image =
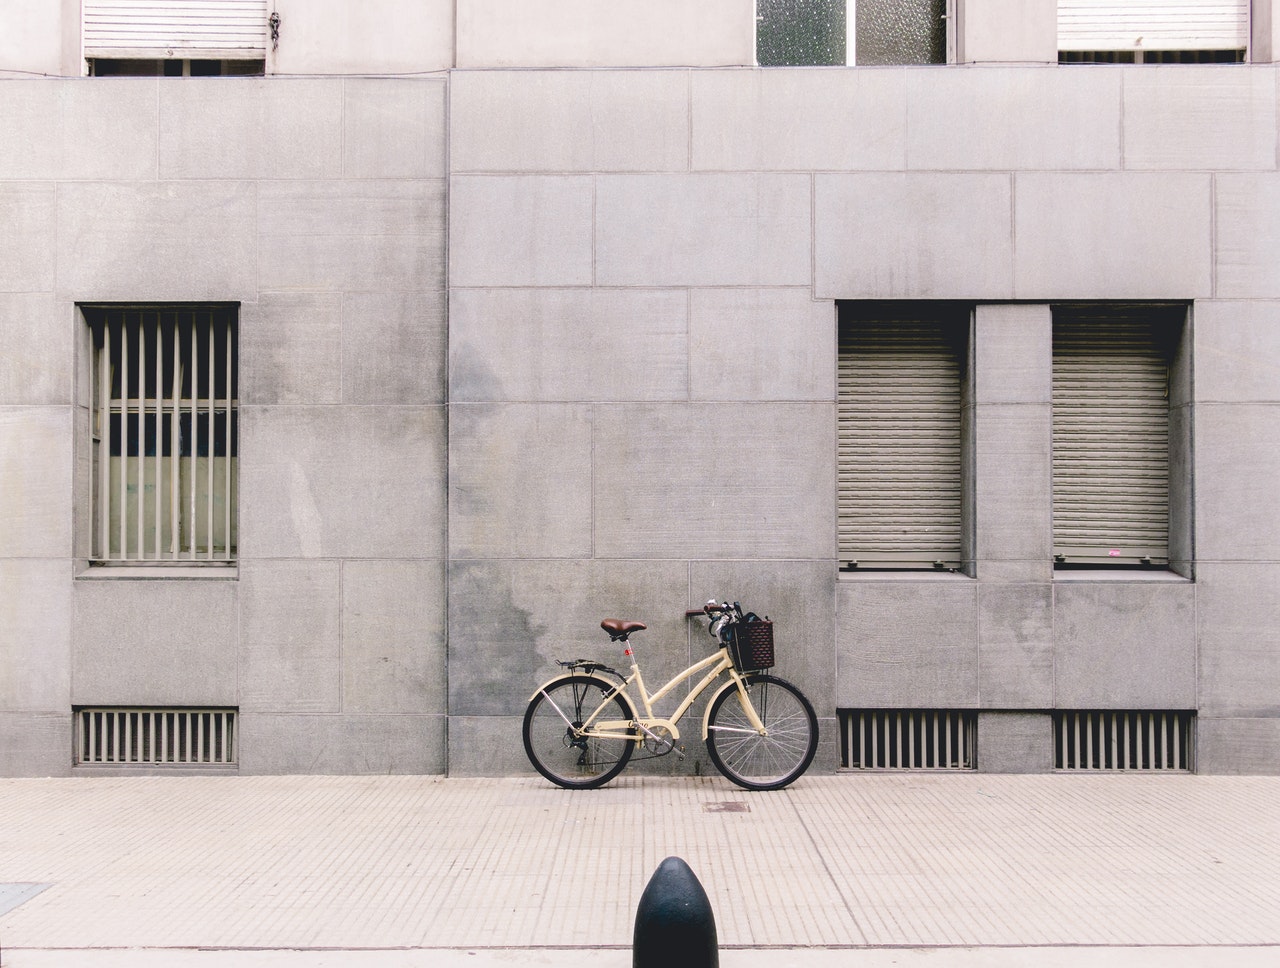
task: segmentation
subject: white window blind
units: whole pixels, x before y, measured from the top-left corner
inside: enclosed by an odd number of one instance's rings
[[[236,309],[228,306],[143,306],[139,307],[83,307],[93,341],[93,560],[100,562],[229,562],[235,558],[237,541],[238,367]]]
[[[1150,50],[1234,50],[1247,48],[1249,36],[1249,0],[1058,0],[1058,47],[1059,51]]]
[[[223,58],[240,57],[260,59],[265,56],[269,14],[266,0],[83,0],[83,37],[85,57],[208,57]]]

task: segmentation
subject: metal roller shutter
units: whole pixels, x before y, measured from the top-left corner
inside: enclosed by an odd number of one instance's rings
[[[852,318],[842,313],[839,349],[838,544],[842,566],[882,568],[959,568],[962,562],[961,383],[967,316],[928,319],[886,313],[875,318]]]
[[[1144,50],[1234,50],[1247,48],[1249,33],[1249,0],[1058,0],[1058,50],[1063,51]]]
[[[260,58],[265,57],[268,13],[266,0],[84,0],[83,9],[84,56],[116,58],[199,57],[226,58]]]
[[[1060,563],[1168,564],[1169,501],[1169,389],[1170,341],[1185,310],[1166,307],[1124,310],[1055,310],[1053,356],[1053,551]]]

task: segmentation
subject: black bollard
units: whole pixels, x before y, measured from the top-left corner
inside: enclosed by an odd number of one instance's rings
[[[683,859],[672,856],[661,862],[642,894],[637,910],[633,942],[633,968],[718,968],[718,944],[714,916],[707,894],[691,869]]]

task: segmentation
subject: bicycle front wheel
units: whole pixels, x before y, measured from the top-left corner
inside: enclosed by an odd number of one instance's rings
[[[783,788],[804,773],[816,753],[818,734],[817,718],[810,702],[794,685],[780,678],[763,674],[743,676],[744,686],[757,715],[767,730],[763,736],[751,724],[739,689],[731,688],[717,695],[709,714],[707,746],[709,755],[716,768],[731,781],[747,789],[766,790]]]
[[[600,787],[621,772],[632,755],[633,741],[613,736],[596,736],[580,733],[586,723],[612,722],[609,732],[617,733],[619,722],[631,722],[635,717],[626,699],[620,694],[608,696],[611,686],[603,680],[583,675],[562,677],[548,684],[531,700],[524,717],[523,738],[527,756],[541,775],[559,786],[572,789]]]

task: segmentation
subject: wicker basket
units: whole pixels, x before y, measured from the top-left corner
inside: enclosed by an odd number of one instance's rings
[[[742,621],[732,625],[728,644],[730,655],[736,669],[742,672],[767,669],[773,667],[775,663],[773,636],[773,622],[766,620]]]

